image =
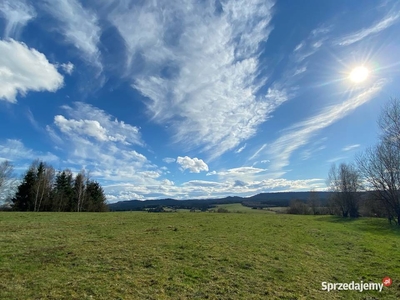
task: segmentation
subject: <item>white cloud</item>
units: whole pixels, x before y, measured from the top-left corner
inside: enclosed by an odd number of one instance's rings
[[[272,112],[278,108],[282,104],[290,99],[294,98],[298,93],[298,88],[297,83],[298,81],[308,69],[308,64],[311,57],[317,53],[328,39],[330,31],[333,30],[331,26],[322,25],[314,30],[302,41],[296,46],[292,54],[288,56],[288,62],[287,66],[283,67],[281,76],[269,88],[265,98],[268,105],[267,112]],[[249,157],[248,161],[252,161],[258,157],[268,147],[272,145],[262,144],[259,149],[254,152],[254,154]],[[273,173],[269,173],[273,176],[278,176],[277,172]]]
[[[17,102],[16,97],[18,93],[23,96],[29,91],[47,91],[54,92],[63,86],[63,76],[59,74],[55,66],[51,64],[43,54],[32,48],[29,48],[24,44],[11,39],[6,41],[0,40],[0,100],[4,100],[13,103]]]
[[[63,132],[70,135],[71,134],[87,135],[88,136],[93,137],[99,141],[104,141],[108,140],[106,133],[107,133],[106,129],[102,127],[98,121],[94,120],[72,120],[74,119],[69,120],[60,115],[56,115],[54,119],[55,125]]]
[[[37,131],[41,131],[42,129],[34,117],[34,116],[31,110],[29,108],[26,112],[26,115],[28,119],[31,124]]]
[[[159,178],[161,175],[159,171],[141,171],[143,172],[138,172],[138,175],[143,176],[147,178]]]
[[[255,158],[260,154],[262,150],[264,150],[267,145],[268,144],[263,144],[249,159],[249,160],[253,160]]]
[[[170,163],[172,163],[176,161],[176,159],[168,157],[167,157],[163,159],[163,161],[169,164]]]
[[[253,167],[241,167],[237,168],[232,168],[225,171],[223,171],[217,172],[218,175],[223,176],[234,176],[246,174],[254,174],[266,171],[266,169],[257,168]]]
[[[188,186],[193,186],[210,187],[216,187],[221,186],[224,184],[222,183],[209,181],[199,180],[190,180],[192,181],[184,182],[182,185],[183,187]]]
[[[234,181],[238,180],[246,182],[249,182],[259,180],[266,177],[272,175],[265,173],[269,170],[260,168],[244,166],[244,167],[233,168],[225,170],[209,173],[206,175],[218,175],[219,179],[223,180]]]
[[[66,73],[70,75],[71,75],[74,69],[74,65],[70,62],[66,63],[64,63],[59,66],[63,69],[63,71]]]
[[[343,148],[342,151],[349,151],[357,148],[360,147],[360,144],[352,144],[354,145],[349,145]]]
[[[303,160],[307,160],[311,158],[311,157],[315,157],[317,154],[319,152],[325,149],[326,147],[326,146],[322,144],[327,140],[327,137],[322,137],[324,138],[321,138],[312,143],[311,144],[310,146],[303,150],[302,154],[301,155]]]
[[[305,42],[303,41],[297,45],[294,50],[294,52],[296,52],[303,48],[305,44]]]
[[[107,201],[110,203],[121,201],[132,200],[146,200],[144,196],[136,193],[132,191],[126,190],[119,190],[118,193],[116,193],[112,190],[111,190],[112,194],[106,192],[111,189],[108,188],[109,187],[105,187],[105,190]]]
[[[235,151],[235,153],[240,153],[246,148],[247,144],[244,144],[244,145]]]
[[[222,197],[235,195],[244,196],[249,196],[264,192],[298,191],[321,190],[325,190],[325,179],[286,180],[287,179],[270,179],[247,181],[236,179],[219,182],[213,181],[197,180],[193,180],[177,185],[168,180],[163,180],[151,185],[139,185],[132,183],[121,183],[109,185],[105,185],[104,188],[108,196],[108,200],[112,202],[126,200],[137,199],[141,200],[171,197],[177,199],[198,199]]]
[[[128,68],[134,80],[133,87],[148,99],[146,103],[154,121],[168,124],[173,132],[173,141],[184,145],[189,149],[198,148],[208,153],[210,158],[215,158],[232,149],[255,134],[259,125],[265,121],[272,109],[277,107],[270,102],[281,103],[270,97],[256,97],[262,80],[258,79],[259,55],[259,45],[267,39],[271,29],[269,25],[272,15],[272,1],[253,1],[237,0],[224,3],[221,11],[217,13],[213,2],[197,2],[187,1],[178,4],[173,1],[146,1],[142,6],[130,4],[126,1],[120,1],[109,15],[110,21],[117,27],[127,46]],[[135,70],[135,58],[141,56],[146,71]]]
[[[163,179],[165,180],[162,180],[161,184],[165,186],[171,186],[175,185],[174,182],[168,179]]]
[[[160,177],[161,171],[156,170],[157,166],[152,165],[150,161],[143,155],[134,150],[129,149],[129,147],[116,146],[114,143],[109,141],[100,143],[98,142],[90,142],[78,136],[69,137],[63,136],[64,140],[69,143],[63,146],[62,150],[66,152],[67,159],[66,163],[79,169],[85,166],[88,170],[92,170],[90,174],[98,180],[109,182],[120,182],[125,181],[134,182],[138,187],[143,186],[150,186],[158,183],[156,178]]]
[[[77,0],[61,0],[57,1],[49,0],[43,0],[43,8],[47,11],[61,24],[58,29],[64,36],[67,42],[73,44],[77,49],[81,51],[84,59],[88,62],[101,70],[102,66],[100,60],[100,53],[98,46],[100,40],[101,30],[98,24],[98,19],[95,13],[90,11],[82,6]]]
[[[21,30],[29,21],[36,17],[36,13],[34,8],[23,0],[2,0],[0,3],[0,13],[4,16],[2,17],[6,20],[6,24],[3,37],[6,38],[12,37],[13,38],[18,38]]]
[[[168,24],[163,24],[163,12],[161,11],[157,15],[156,10],[160,10],[165,9],[165,13],[169,13],[166,7],[167,2],[160,3],[145,1],[142,6],[134,4],[130,1],[123,0],[118,2],[118,5],[114,7],[109,16],[110,21],[115,25],[124,39],[127,50],[127,65],[128,71],[132,66],[133,56],[137,53],[143,53],[145,60],[159,61],[165,58],[167,49],[164,46],[161,39],[164,32],[164,27],[172,26]],[[173,55],[170,51],[169,55]],[[175,4],[171,3],[172,7]]]
[[[312,147],[308,149],[305,149],[302,154],[302,158],[303,160],[307,160],[316,155],[316,153],[325,149],[327,147],[324,145],[317,147]]]
[[[102,182],[117,182],[129,180],[139,186],[150,186],[160,184],[157,178],[161,176],[162,172],[143,155],[135,150],[133,146],[144,146],[141,140],[139,129],[122,121],[119,121],[99,108],[80,102],[76,102],[71,106],[62,106],[68,118],[61,115],[55,116],[53,124],[46,127],[47,131],[52,139],[59,147],[59,151],[64,151],[66,159],[63,163],[78,170],[84,167],[91,171],[90,175],[98,180]],[[108,189],[107,194],[113,194]]]
[[[298,45],[294,50],[293,56],[292,58],[295,62],[299,63],[303,61],[307,58],[316,53],[328,38],[327,34],[331,31],[331,27],[321,26],[312,31],[307,38]],[[302,73],[306,70],[306,66],[302,66],[296,71],[295,75]]]
[[[392,26],[399,21],[400,13],[398,12],[396,13],[391,13],[387,15],[381,20],[373,25],[367,28],[364,28],[356,32],[350,34],[336,41],[335,44],[339,45],[344,46],[350,45],[359,41],[373,34],[377,33],[386,29]]]
[[[302,66],[300,67],[294,71],[293,76],[299,75],[307,71],[307,67],[306,66]]]
[[[287,91],[283,88],[279,88],[277,84],[276,84],[269,88],[268,89],[267,93],[264,97],[267,103],[267,108],[268,112],[272,112],[273,111],[291,97],[291,95],[288,95]]]
[[[284,85],[288,88],[288,87],[292,87],[292,89],[296,90],[295,84],[304,74],[308,70],[308,66],[310,58],[318,52],[322,47],[328,39],[330,30],[333,28],[323,25],[311,31],[309,35],[302,41],[297,45],[293,51],[289,56],[289,61],[288,66],[284,69],[282,78],[279,81],[280,85]],[[288,97],[294,97],[294,92],[291,93],[293,94],[285,96]]]
[[[202,159],[194,158],[193,159],[187,156],[183,157],[178,156],[176,161],[181,167],[183,171],[187,169],[192,173],[199,173],[202,171],[208,171],[208,167],[207,165]]]
[[[98,141],[108,141],[121,143],[127,145],[134,144],[139,145],[143,145],[138,127],[130,125],[118,120],[104,111],[91,105],[76,101],[72,107],[66,105],[62,107],[71,119],[67,119],[61,115],[55,116],[54,123],[63,133],[70,135],[75,135],[86,136],[94,138]]]
[[[341,156],[339,157],[335,157],[328,160],[327,161],[328,163],[332,163],[342,160],[346,159],[348,157]]]
[[[28,148],[19,140],[12,139],[8,139],[0,143],[0,160],[4,159],[12,161],[31,160],[38,159],[48,162],[56,162],[60,159],[57,156],[49,152],[45,153],[33,150]]]
[[[293,180],[289,180],[281,178],[279,179],[269,179],[253,182],[248,184],[247,188],[254,190],[264,190],[271,191],[275,190],[284,191],[302,191],[316,189],[321,189],[325,187],[325,179],[313,179]]]

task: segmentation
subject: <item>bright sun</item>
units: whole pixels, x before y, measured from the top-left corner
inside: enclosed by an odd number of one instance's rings
[[[362,82],[366,80],[369,74],[369,72],[367,68],[363,66],[359,66],[359,67],[354,68],[351,72],[349,76],[350,80],[356,83],[358,83]]]

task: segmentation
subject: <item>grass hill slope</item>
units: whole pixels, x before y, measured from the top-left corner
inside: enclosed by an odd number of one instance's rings
[[[28,213],[2,212],[0,216],[0,299],[245,299],[400,299],[400,272],[399,231],[388,226],[386,219],[366,218],[355,220],[345,220],[330,216],[304,216],[260,213],[194,213],[150,214],[142,212],[82,213]],[[384,276],[390,276],[393,281],[392,286],[383,288],[383,292],[371,291],[323,291],[321,282],[366,282],[381,283]]]

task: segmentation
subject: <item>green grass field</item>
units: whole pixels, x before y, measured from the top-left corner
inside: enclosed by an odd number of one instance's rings
[[[219,208],[223,208],[229,211],[229,212],[248,213],[270,213],[272,212],[262,209],[264,210],[259,210],[253,209],[250,207],[243,206],[241,203],[234,203],[230,204],[224,204],[218,205],[213,209],[216,210]]]
[[[280,212],[286,210],[286,208],[284,207],[275,207],[260,209],[252,209],[252,207],[243,206],[241,203],[234,203],[230,204],[225,204],[217,205],[216,208],[212,209],[213,210],[217,210],[219,207],[227,209],[229,212],[242,213],[273,213]]]
[[[384,219],[364,219],[344,221],[338,218],[327,216],[302,216],[266,213],[156,213],[134,212],[104,213],[0,213],[0,299],[400,299],[400,231],[389,227]],[[380,282],[384,276],[389,276],[394,280],[392,286],[383,288],[382,293],[371,291],[362,292],[346,291],[327,292],[321,290],[321,282]]]

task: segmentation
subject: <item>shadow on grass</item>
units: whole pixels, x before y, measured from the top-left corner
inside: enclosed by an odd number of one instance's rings
[[[328,222],[335,223],[349,223],[354,222],[360,219],[361,218],[346,218],[337,216],[333,216],[329,215],[331,216],[324,216],[315,218],[315,220]]]
[[[368,217],[352,218],[345,218],[337,216],[325,216],[316,218],[314,220],[328,223],[343,224],[347,224],[354,229],[362,231],[367,231],[371,233],[384,235],[388,234],[392,235],[392,234],[400,236],[400,226],[394,225],[395,224],[390,225],[388,220],[384,218],[372,218]]]

